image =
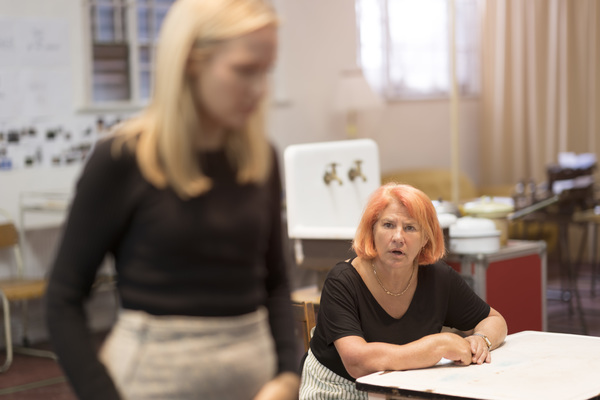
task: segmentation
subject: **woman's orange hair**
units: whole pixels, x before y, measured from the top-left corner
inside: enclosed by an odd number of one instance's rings
[[[357,256],[369,260],[375,258],[378,254],[374,243],[373,228],[383,212],[392,201],[396,201],[405,207],[412,218],[416,220],[428,240],[418,257],[418,265],[432,264],[442,258],[445,252],[443,233],[438,220],[437,213],[430,199],[426,194],[412,186],[404,184],[388,183],[378,188],[370,197],[358,226],[352,246]]]

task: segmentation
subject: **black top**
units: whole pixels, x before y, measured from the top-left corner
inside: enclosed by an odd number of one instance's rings
[[[111,156],[112,138],[97,144],[79,179],[63,237],[52,269],[47,294],[47,319],[53,345],[62,365],[81,399],[117,399],[118,395],[104,367],[98,360],[86,326],[83,303],[89,295],[97,271],[106,253],[113,255],[117,274],[118,290],[124,308],[143,311],[155,315],[210,316],[234,316],[252,312],[264,304],[268,308],[270,326],[276,343],[280,371],[297,371],[297,351],[282,241],[281,210],[281,184],[277,161],[274,150],[272,172],[264,184],[237,184],[235,172],[222,151],[204,153],[199,156],[204,173],[213,179],[213,188],[205,194],[185,201],[180,199],[172,189],[158,189],[143,178],[133,154],[125,148],[121,156]]]
[[[412,300],[406,313],[399,319],[392,318],[379,304],[369,290],[356,269],[348,262],[340,262],[329,272],[322,291],[316,327],[310,346],[313,353],[319,362],[337,374],[352,381],[356,381],[346,370],[333,342],[340,338],[348,336],[360,336],[368,342],[381,342],[401,345],[409,343],[431,334],[439,333],[444,325],[461,330],[470,330],[489,315],[490,307],[479,297],[473,291],[459,274],[444,262],[418,267],[418,283]]]

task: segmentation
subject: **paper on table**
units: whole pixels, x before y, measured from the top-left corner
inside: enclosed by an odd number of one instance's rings
[[[453,362],[452,360],[448,359],[442,357],[440,361],[436,364],[436,366],[440,366],[450,364],[454,363]]]

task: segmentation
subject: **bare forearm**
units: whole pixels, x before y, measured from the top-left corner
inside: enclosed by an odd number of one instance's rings
[[[377,342],[373,343],[366,343],[362,338],[350,339],[345,337],[339,347],[336,340],[336,343],[346,369],[350,375],[356,378],[381,370],[404,370],[424,368],[435,365],[443,357],[460,362],[469,362],[471,353],[467,342],[457,335],[450,333],[442,333],[427,336],[411,343],[404,345],[397,345]]]
[[[368,343],[365,347],[364,352],[364,356],[359,358],[362,360],[356,364],[353,369],[361,376],[378,371],[385,370],[405,370],[422,368],[433,365],[439,361],[442,357],[437,352],[432,340],[423,339],[408,345],[401,346],[384,343]]]
[[[475,327],[474,332],[481,333],[488,337],[492,344],[492,349],[494,349],[501,345],[504,341],[506,337],[507,333],[507,327],[506,323],[504,319],[501,315],[491,315],[482,321]]]

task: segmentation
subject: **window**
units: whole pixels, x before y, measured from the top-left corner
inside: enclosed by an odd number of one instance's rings
[[[359,63],[362,67],[365,76],[374,89],[389,99],[420,99],[446,97],[450,93],[451,81],[450,71],[451,53],[449,36],[451,2],[446,0],[356,0],[357,20],[359,35],[358,45]],[[460,94],[471,95],[479,93],[480,83],[479,18],[478,0],[455,0],[455,13],[456,29],[455,34],[456,74]]]
[[[175,0],[87,0],[87,6],[89,11],[91,35],[91,100],[94,105],[110,103],[138,103],[146,101],[150,97],[151,91],[152,59],[153,59],[159,30],[166,13]]]

